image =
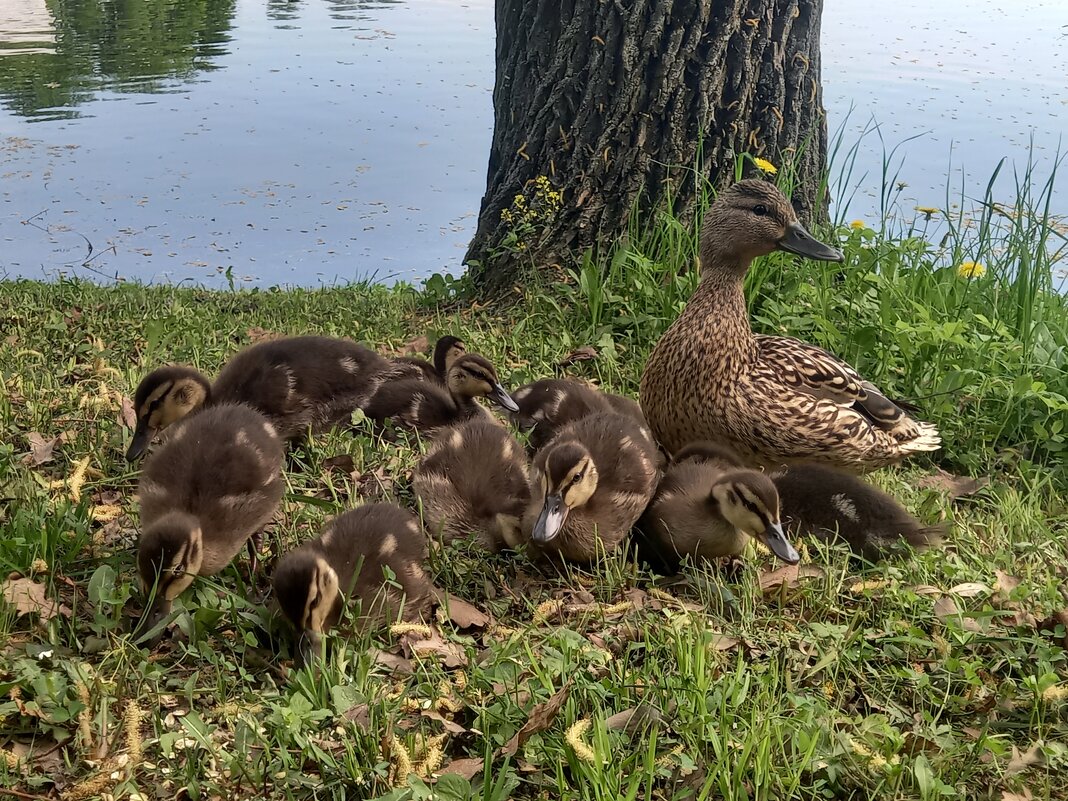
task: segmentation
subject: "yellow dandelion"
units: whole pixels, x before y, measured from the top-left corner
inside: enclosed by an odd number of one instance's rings
[[[589,728],[592,722],[590,719],[583,719],[575,722],[567,731],[565,735],[565,740],[571,747],[579,759],[591,763],[596,763],[596,755],[592,748],[583,741],[582,737]]]
[[[858,219],[851,222],[850,227],[855,230],[862,230],[868,227],[863,220]]]
[[[765,174],[773,175],[777,174],[777,167],[769,161],[758,157],[754,157],[753,160],[754,165]]]
[[[980,278],[985,274],[986,269],[983,264],[971,261],[961,262],[957,269],[957,273],[959,277],[970,280]]]
[[[933,207],[929,207],[921,206],[914,209],[925,216],[926,220],[930,220],[934,215],[939,213],[940,209]]]

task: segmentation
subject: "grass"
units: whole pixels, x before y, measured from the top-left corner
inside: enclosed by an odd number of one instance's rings
[[[860,567],[842,549],[808,544],[807,560],[821,569],[807,580],[774,585],[770,558],[754,553],[737,576],[690,570],[682,583],[664,586],[620,554],[590,570],[554,575],[517,556],[482,556],[459,544],[433,550],[429,567],[438,585],[493,614],[492,626],[464,631],[442,620],[443,637],[464,652],[465,667],[447,670],[436,658],[412,659],[408,672],[383,664],[400,646],[389,630],[340,638],[319,674],[293,670],[288,634],[240,563],[188,593],[175,638],[154,653],[132,646],[122,632],[139,601],[133,569],[136,473],[121,459],[131,433],[120,421],[123,403],[144,372],[163,361],[189,362],[211,373],[258,332],[325,332],[395,349],[418,335],[454,332],[494,360],[510,387],[551,373],[575,347],[593,346],[598,356],[567,369],[633,395],[645,356],[693,290],[694,230],[665,215],[634,232],[611,252],[535,282],[508,303],[484,307],[463,300],[464,282],[437,276],[424,289],[359,286],[323,290],[214,292],[156,287],[17,282],[0,285],[0,568],[23,577],[63,608],[27,614],[0,603],[0,797],[61,797],[491,799],[1067,798],[1068,670],[1064,624],[1068,515],[1063,430],[1068,412],[1068,304],[1051,286],[1059,234],[1048,214],[1048,190],[1022,175],[1016,203],[1006,209],[985,198],[974,216],[914,213],[901,230],[888,225],[837,228],[848,258],[842,267],[770,257],[753,269],[750,294],[756,327],[817,341],[845,358],[894,396],[915,402],[946,436],[938,465],[955,473],[992,476],[989,486],[952,501],[945,485],[922,486],[936,464],[920,460],[874,477],[925,520],[950,519],[954,532],[946,550]],[[385,442],[363,430],[317,437],[291,459],[286,500],[267,540],[274,556],[316,532],[327,518],[367,498],[392,497],[411,505],[407,479],[422,446],[418,441]],[[496,755],[550,697],[567,687],[559,715],[511,754]],[[608,727],[613,714],[635,708],[657,710],[648,726],[631,731]],[[484,771],[470,778],[436,770],[454,759],[484,760]],[[33,432],[58,440],[49,460],[27,460]],[[972,281],[956,274],[961,260],[982,261],[986,274]]]

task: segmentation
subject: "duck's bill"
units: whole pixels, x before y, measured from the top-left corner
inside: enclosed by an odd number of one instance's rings
[[[126,453],[126,461],[132,462],[139,458],[145,451],[151,442],[155,433],[154,430],[143,424],[139,424],[136,430],[132,441]]]
[[[800,560],[800,556],[792,544],[788,539],[780,523],[774,522],[768,525],[764,535],[765,543],[777,557],[789,564],[797,564]]]
[[[145,615],[142,623],[133,630],[132,638],[135,644],[151,648],[155,647],[162,638],[168,624],[168,617],[172,609],[172,602],[161,596],[156,597],[151,607]]]
[[[787,226],[786,233],[778,244],[778,249],[813,259],[824,261],[841,262],[845,259],[843,252],[816,239],[797,221]]]
[[[488,398],[494,403],[509,412],[516,413],[519,411],[519,407],[506,390],[499,384],[495,384],[493,389]]]
[[[536,543],[547,543],[556,537],[562,529],[567,515],[567,509],[563,502],[561,495],[555,494],[547,497],[532,532],[532,540]]]
[[[309,630],[305,630],[300,634],[299,643],[299,647],[296,656],[297,665],[300,667],[315,665],[322,655],[322,638],[317,632]]]

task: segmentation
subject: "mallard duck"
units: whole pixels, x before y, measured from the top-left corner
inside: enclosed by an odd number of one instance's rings
[[[138,490],[142,531],[138,544],[137,563],[142,589],[151,594],[154,587],[154,600],[142,630],[152,629],[169,611],[173,600],[190,586],[196,577],[218,574],[247,545],[251,556],[253,573],[262,529],[275,513],[283,493],[284,483],[281,471],[284,450],[280,436],[263,415],[241,404],[220,404],[176,424],[164,444],[146,459]]]
[[[272,584],[280,607],[297,631],[298,655],[303,662],[320,653],[322,636],[338,623],[346,599],[359,599],[361,620],[364,624],[394,620],[399,617],[409,620],[421,616],[435,596],[435,591],[423,568],[427,553],[427,539],[417,519],[410,512],[390,503],[373,503],[349,511],[330,521],[318,536],[283,556],[275,568]]]
[[[710,461],[687,459],[669,464],[652,501],[636,526],[640,554],[647,561],[665,572],[676,572],[683,558],[707,561],[723,557],[742,555],[750,538],[762,542],[779,558],[790,564],[798,563],[800,557],[784,532],[780,516],[780,500],[775,486],[767,476],[756,470],[721,466]]]
[[[507,430],[491,421],[476,419],[452,428],[437,438],[413,474],[413,488],[423,507],[424,520],[432,534],[440,534],[445,542],[477,532],[481,545],[492,551],[519,546],[523,541],[522,522],[532,503],[533,491],[530,474],[530,463],[521,446]]]
[[[581,381],[564,378],[545,378],[526,384],[515,391],[512,396],[519,408],[512,416],[515,423],[523,430],[530,432],[529,442],[534,449],[538,449],[548,442],[560,428],[590,414],[615,412],[631,416],[641,425],[645,425],[645,419],[638,404],[630,398],[601,391]]]
[[[418,357],[396,357],[392,359],[392,366],[387,373],[389,380],[413,379],[431,381],[442,386],[445,386],[447,371],[454,361],[467,352],[465,344],[461,339],[451,335],[446,335],[439,338],[435,344],[432,363]]]
[[[818,260],[843,261],[843,252],[815,240],[801,225],[785,196],[770,182],[745,179],[722,192],[709,209],[701,235],[701,282],[685,309],[654,347],[641,378],[640,403],[655,436],[670,453],[697,439],[729,443],[751,466],[778,466],[806,459],[858,471],[870,470],[940,446],[940,439],[934,425],[916,422],[851,367],[819,347],[786,337],[753,335],[742,284],[753,259],[779,249]]]
[[[886,556],[899,545],[907,543],[919,551],[940,544],[946,531],[943,525],[926,526],[914,517],[892,496],[852,474],[821,464],[797,464],[768,473],[780,497],[783,525],[791,538],[808,537],[826,540],[840,539],[848,544],[853,552],[869,561],[876,561]],[[701,462],[713,464],[719,470],[737,468],[743,462],[729,448],[699,441],[683,449],[676,455],[677,462],[691,464]]]
[[[362,407],[377,388],[389,363],[384,357],[350,340],[316,336],[302,336],[277,339],[256,344],[236,354],[222,369],[213,385],[201,374],[189,367],[163,367],[152,372],[141,381],[135,393],[136,430],[126,456],[131,461],[139,457],[161,429],[204,406],[225,403],[245,403],[266,415],[284,440],[299,438],[307,429],[324,430],[346,419],[356,409]]]
[[[534,463],[540,474],[542,490],[540,512],[531,529],[531,540],[539,550],[576,562],[589,562],[616,549],[652,499],[660,473],[660,455],[649,431],[631,417],[613,412],[585,416],[563,427],[549,443],[536,454]]]
[[[503,387],[492,364],[479,354],[467,353],[454,360],[447,373],[445,389],[432,382],[419,379],[386,380],[382,383],[364,407],[367,417],[378,422],[389,419],[406,427],[425,432],[432,432],[444,427],[477,417],[493,417],[474,400],[478,397],[486,397],[493,403],[513,412],[516,406],[510,395]]]

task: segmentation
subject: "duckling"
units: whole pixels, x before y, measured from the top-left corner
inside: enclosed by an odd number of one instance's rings
[[[475,397],[485,397],[509,411],[515,411],[516,404],[500,383],[493,365],[479,354],[468,353],[456,358],[447,372],[447,381],[444,389],[429,381],[410,379],[383,382],[365,406],[364,411],[368,418],[380,422],[390,419],[406,427],[425,432],[433,432],[443,427],[477,417],[492,417],[489,413],[475,401]]]
[[[706,561],[728,556],[741,556],[750,538],[762,542],[780,559],[794,565],[801,559],[785,534],[780,517],[780,499],[775,486],[769,478],[759,471],[723,466],[712,461],[686,459],[673,463],[668,467],[652,501],[636,527],[640,556],[662,572],[675,573],[684,557]]]
[[[297,630],[298,660],[307,663],[320,652],[322,636],[338,623],[346,598],[359,598],[362,624],[371,624],[394,620],[400,615],[409,620],[419,617],[437,595],[424,570],[423,564],[427,556],[427,539],[417,519],[410,512],[388,503],[372,503],[347,512],[329,522],[317,538],[307,541],[280,559],[273,575],[274,593],[283,612]]]
[[[432,363],[418,357],[396,357],[392,359],[392,367],[388,373],[389,380],[413,379],[430,381],[445,387],[447,371],[454,361],[467,352],[465,343],[455,336],[447,335],[439,338],[435,345]]]
[[[125,458],[130,461],[139,457],[161,429],[205,406],[224,403],[245,403],[263,413],[285,441],[301,437],[307,429],[324,430],[346,419],[354,410],[363,406],[378,387],[389,364],[384,357],[350,340],[316,336],[301,336],[277,339],[256,344],[238,353],[224,366],[213,385],[201,374],[189,367],[164,367],[151,372],[139,385],[135,394],[136,430]]]
[[[514,421],[521,429],[530,431],[529,443],[535,450],[545,445],[563,426],[591,414],[616,412],[631,416],[644,427],[645,421],[640,406],[634,401],[626,397],[600,391],[585,383],[574,379],[560,378],[545,378],[532,382],[516,390],[513,396],[520,410],[512,415]]]
[[[640,388],[641,406],[658,441],[672,454],[691,441],[712,439],[730,445],[751,466],[777,467],[806,460],[861,472],[894,463],[918,453],[936,450],[942,442],[934,425],[917,422],[847,364],[817,346],[786,337],[753,334],[742,284],[753,259],[779,249],[818,260],[843,261],[843,252],[815,240],[798,221],[790,202],[773,184],[762,180],[744,180],[721,192],[708,211],[701,235],[701,282],[683,312],[658,341],[645,366]]]
[[[147,594],[155,587],[154,599],[143,630],[151,629],[168,613],[175,598],[187,589],[197,576],[211,576],[223,570],[247,543],[254,573],[261,531],[276,511],[285,488],[281,471],[284,446],[274,427],[259,413],[241,404],[219,404],[175,425],[165,443],[146,460],[139,484],[142,532],[138,545],[137,564],[142,587]]]
[[[477,532],[482,546],[491,551],[518,547],[523,541],[522,522],[532,502],[533,490],[530,474],[530,464],[521,446],[508,431],[490,420],[476,419],[451,428],[436,440],[414,473],[413,488],[423,507],[424,517],[432,533],[440,533],[445,542]]]
[[[804,536],[819,539],[845,541],[854,553],[870,562],[879,561],[904,542],[919,550],[939,546],[947,530],[944,525],[924,525],[912,515],[893,497],[855,475],[823,465],[813,464],[796,464],[767,474],[779,493],[785,530],[792,537]],[[684,448],[675,456],[678,462],[708,461],[720,467],[740,466],[742,459],[723,446],[700,441]]]
[[[542,490],[540,512],[531,529],[531,539],[537,548],[575,562],[592,562],[601,552],[610,553],[621,543],[653,497],[660,473],[660,456],[650,432],[631,417],[610,411],[603,414],[588,415],[563,427],[549,443],[536,454],[535,464],[541,475]]]

